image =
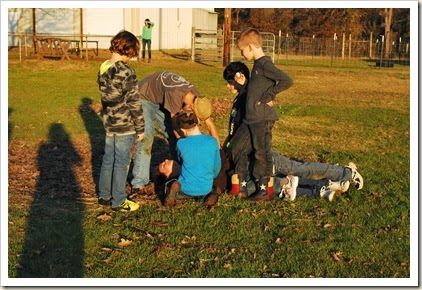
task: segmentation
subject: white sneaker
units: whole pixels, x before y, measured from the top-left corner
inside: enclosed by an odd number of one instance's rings
[[[343,193],[347,191],[349,187],[350,183],[349,181],[338,181],[332,182],[334,181],[329,180],[329,183],[327,187],[326,188],[331,190],[335,192]]]
[[[336,192],[332,190],[327,188],[328,187],[323,186],[320,191],[320,196],[323,198],[327,198],[330,202],[334,199],[335,193]]]
[[[352,182],[358,190],[362,189],[363,187],[363,178],[359,172],[357,171],[357,167],[353,162],[349,162],[347,166],[344,166],[351,169],[352,173]]]
[[[281,191],[279,195],[280,198],[284,198],[283,197],[287,198],[292,201],[296,198],[297,193],[297,189],[299,180],[299,177],[289,175],[285,177],[289,180],[289,183],[284,185],[283,186]]]

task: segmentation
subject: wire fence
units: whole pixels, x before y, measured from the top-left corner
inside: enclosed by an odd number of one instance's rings
[[[389,55],[385,56],[386,44],[383,37],[379,37],[372,39],[353,38],[344,34],[339,37],[335,36],[330,38],[307,37],[287,35],[283,36],[276,36],[272,33],[262,32],[264,52],[271,57],[276,64],[291,65],[336,66],[352,66],[373,63],[377,65],[390,64],[410,65],[410,41],[399,39],[391,43],[391,50]],[[192,29],[192,46],[190,59],[199,62],[222,62],[224,50],[224,39],[222,30],[198,30]],[[36,37],[56,37],[70,40],[69,53],[88,60],[97,57],[99,48],[108,50],[109,43],[113,35],[75,35],[53,34],[37,34]],[[20,61],[29,58],[34,58],[37,53],[33,34],[8,34],[9,51],[13,48],[18,48]],[[235,41],[240,31],[231,31],[230,61],[245,60],[235,45]]]

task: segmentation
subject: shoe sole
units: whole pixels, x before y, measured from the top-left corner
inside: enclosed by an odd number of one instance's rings
[[[295,200],[297,193],[298,182],[298,178],[293,178],[291,179],[292,183],[292,190],[294,194],[290,194],[290,199],[291,201]]]
[[[352,171],[352,181],[354,184],[356,189],[359,190],[363,188],[363,178],[359,172],[357,171],[357,167],[353,162],[349,162],[347,166],[346,167],[350,168]]]

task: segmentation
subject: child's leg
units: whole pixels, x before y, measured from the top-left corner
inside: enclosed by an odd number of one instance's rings
[[[105,136],[105,151],[103,156],[99,180],[99,198],[106,200],[108,200],[112,197],[111,194],[111,188],[113,172],[114,158],[114,136]]]
[[[132,171],[133,177],[131,184],[133,189],[142,188],[149,183],[150,179],[150,174],[151,152],[153,144],[155,129],[155,125],[154,121],[156,116],[156,112],[159,111],[159,105],[148,101],[142,100],[142,105],[145,125],[144,130],[144,139],[136,144],[136,152]]]
[[[256,179],[259,179],[263,177],[268,177],[273,175],[273,168],[272,145],[272,129],[274,125],[274,121],[267,121],[254,124],[249,124],[253,147],[255,150],[255,162],[253,170],[253,174]]]
[[[273,151],[272,153],[275,167],[275,174],[282,174],[286,175],[290,174],[298,176],[305,179],[314,179],[312,180],[329,179],[335,181],[341,180],[350,181],[352,176],[351,171],[347,167],[316,162],[304,162],[306,163],[291,160]]]
[[[115,157],[113,170],[112,187],[112,207],[116,207],[121,205],[125,201],[127,196],[126,191],[126,183],[128,172],[129,167],[131,159],[131,148],[133,145],[136,138],[136,134],[130,134],[132,135],[115,136]]]

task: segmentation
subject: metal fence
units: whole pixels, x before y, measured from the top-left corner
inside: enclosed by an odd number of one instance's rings
[[[386,43],[382,37],[366,39],[354,38],[350,35],[343,35],[329,38],[305,37],[286,35],[284,36],[263,32],[263,51],[270,56],[276,64],[291,65],[336,66],[352,66],[386,61],[403,65],[410,65],[410,41],[399,39],[391,44],[392,49],[389,56],[385,56]],[[200,30],[192,29],[192,42],[190,59],[199,62],[222,62],[224,50],[224,38],[222,30]],[[77,35],[37,34],[38,37],[47,37],[52,36],[71,40],[70,53],[86,59],[94,57],[98,52],[98,47],[108,46],[112,35]],[[33,34],[8,34],[9,48],[13,47],[18,48],[20,61],[26,58],[34,57],[36,53]],[[231,31],[230,61],[246,61],[241,55],[235,44],[235,40],[240,32]]]

